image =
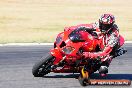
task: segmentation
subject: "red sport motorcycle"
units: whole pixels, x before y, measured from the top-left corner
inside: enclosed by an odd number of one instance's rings
[[[82,55],[83,52],[89,52],[96,51],[98,47],[98,42],[96,34],[92,32],[92,33],[85,31],[87,30],[78,29],[74,30],[72,29],[68,29],[70,30],[66,30],[63,32],[59,33],[57,37],[55,42],[54,43],[54,48],[50,50],[50,54],[46,57],[42,57],[42,59],[33,66],[32,73],[34,76],[35,77],[41,77],[51,72],[58,73],[80,73],[79,80],[80,84],[84,86],[87,84],[85,83],[90,83],[90,78],[89,78],[91,74],[98,70],[101,64],[101,63],[100,59],[93,60],[89,59],[84,59],[84,57]],[[88,68],[92,69],[89,71],[86,69]]]

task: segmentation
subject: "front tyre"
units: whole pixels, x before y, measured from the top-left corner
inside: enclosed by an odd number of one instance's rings
[[[42,77],[47,74],[50,73],[51,69],[52,69],[51,66],[53,65],[54,57],[50,54],[46,57],[42,57],[40,61],[35,64],[32,69],[32,73],[34,76],[35,77]]]

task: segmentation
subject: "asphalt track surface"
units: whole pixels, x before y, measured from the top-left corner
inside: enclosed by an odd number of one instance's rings
[[[51,73],[47,75],[44,77],[37,78],[33,77],[32,72],[31,72],[33,64],[38,61],[41,57],[47,55],[49,51],[53,46],[43,46],[39,45],[41,46],[1,46],[0,49],[0,88],[82,88],[77,79],[78,74],[72,75],[74,74],[64,73]],[[125,46],[128,51],[126,54],[121,56],[114,59],[113,60],[109,68],[109,72],[108,76],[104,77],[105,78],[100,77],[97,73],[92,75],[92,79],[128,79],[132,80],[132,44],[125,44]],[[131,88],[132,86],[132,85],[130,86],[88,86],[85,88],[104,88],[102,87],[109,88]]]

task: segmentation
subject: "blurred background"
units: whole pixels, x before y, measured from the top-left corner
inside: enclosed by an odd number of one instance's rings
[[[113,14],[116,18],[116,24],[119,26],[120,32],[125,38],[125,40],[132,40],[132,0],[0,0],[0,43],[4,44],[5,43],[39,43],[50,42],[54,42],[56,35],[60,32],[64,30],[64,27],[78,25],[78,24],[87,23],[92,23],[98,21],[99,17],[104,13],[109,13]]]

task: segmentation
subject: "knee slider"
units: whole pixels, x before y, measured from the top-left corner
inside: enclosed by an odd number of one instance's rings
[[[104,73],[104,74],[108,73],[108,67],[106,66],[101,66],[99,70],[99,73],[102,73],[100,74]]]

